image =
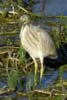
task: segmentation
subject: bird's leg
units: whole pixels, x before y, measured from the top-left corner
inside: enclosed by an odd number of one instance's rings
[[[35,87],[37,83],[37,67],[38,67],[37,63],[35,59],[33,59],[34,60],[35,68],[35,72],[34,81]]]
[[[40,82],[41,82],[43,75],[44,70],[43,63],[43,59],[41,59],[41,66],[40,77]]]

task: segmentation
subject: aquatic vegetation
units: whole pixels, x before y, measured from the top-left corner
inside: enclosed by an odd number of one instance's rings
[[[18,50],[19,58],[21,63],[25,63],[26,57],[26,52],[23,47],[20,47],[19,52]]]
[[[11,70],[8,74],[8,80],[7,78],[8,87],[11,89],[16,89],[18,81],[18,72],[15,70]]]

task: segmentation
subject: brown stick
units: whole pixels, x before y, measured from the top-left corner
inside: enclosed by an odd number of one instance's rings
[[[2,89],[4,88],[0,89],[0,95],[7,93],[8,94],[12,92],[14,92],[15,89],[5,88],[6,89]]]
[[[28,96],[30,94],[39,93],[47,95],[51,95],[51,91],[47,91],[39,90],[35,90],[31,91],[27,92],[29,93],[24,93],[17,91],[16,92],[18,95],[23,96]],[[54,93],[54,96],[60,96],[58,95],[65,96],[67,95],[63,93]]]

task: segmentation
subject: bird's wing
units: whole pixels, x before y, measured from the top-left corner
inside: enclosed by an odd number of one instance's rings
[[[39,26],[38,28],[34,28],[31,30],[35,32],[33,33],[36,38],[38,42],[37,41],[38,44],[36,45],[38,45],[40,50],[44,53],[47,53],[49,55],[55,54],[56,52],[56,50],[54,42],[52,38],[49,33],[45,30],[40,28]],[[36,34],[36,35],[35,36],[35,34]]]
[[[55,51],[55,46],[53,40],[50,35],[51,34],[47,34],[49,33],[44,30],[38,27],[33,26],[35,27],[31,26],[32,27],[28,26],[25,33],[27,34],[25,35],[26,41],[26,45],[27,43],[26,47],[27,45],[32,51],[32,49],[36,51],[41,51],[43,55],[46,54],[47,55],[51,55],[55,54],[56,50]]]

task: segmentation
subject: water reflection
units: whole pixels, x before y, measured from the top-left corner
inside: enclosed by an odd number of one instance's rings
[[[44,89],[50,86],[55,82],[58,77],[58,71],[54,71],[49,74],[43,77],[42,84],[41,83],[42,89]]]

